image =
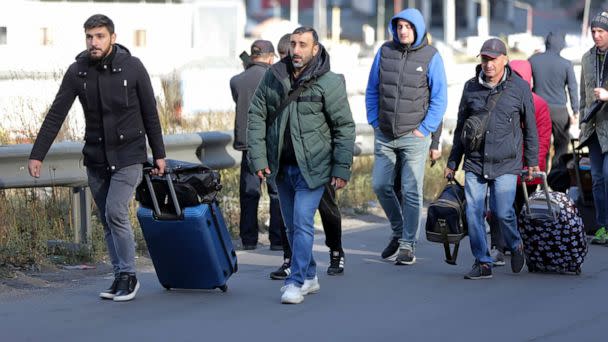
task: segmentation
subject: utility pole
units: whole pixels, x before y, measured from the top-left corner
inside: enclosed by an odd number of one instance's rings
[[[378,0],[377,3],[377,29],[376,27],[377,35],[377,41],[381,42],[385,40],[385,29],[384,25],[385,17],[385,0]]]
[[[396,14],[402,11],[403,10],[402,1],[403,0],[395,0],[393,1],[394,5],[394,14]]]
[[[317,32],[320,40],[323,40],[327,38],[327,5],[326,0],[314,0],[314,21],[313,25]]]
[[[444,18],[443,24],[444,32],[444,40],[448,46],[452,46],[455,40],[455,0],[443,0]]]
[[[587,38],[588,27],[590,6],[591,0],[586,0],[583,15],[582,27],[582,31],[581,38],[583,39]]]
[[[298,23],[298,18],[299,12],[298,14],[299,8],[299,1],[297,0],[290,0],[290,21],[293,23]]]

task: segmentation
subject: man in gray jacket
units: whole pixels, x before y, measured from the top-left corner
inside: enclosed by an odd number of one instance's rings
[[[598,229],[595,236],[591,242],[595,244],[606,244],[608,240],[608,235],[605,227],[608,225],[608,109],[605,104],[608,99],[608,71],[606,58],[608,51],[608,12],[603,12],[595,17],[591,23],[592,36],[595,45],[582,56],[581,63],[581,88],[580,93],[581,99],[580,112],[584,113],[597,102],[602,105],[598,112],[586,123],[582,125],[580,141],[582,146],[588,146],[590,154],[592,181],[592,188]]]
[[[575,122],[578,115],[579,101],[577,91],[577,83],[572,64],[570,61],[560,56],[560,51],[564,48],[565,42],[563,34],[550,32],[547,36],[545,41],[546,51],[543,53],[536,54],[530,57],[529,61],[532,67],[533,85],[533,91],[547,101],[550,111],[555,153],[551,164],[556,166],[561,155],[567,153],[569,141],[569,128],[571,123]],[[566,86],[570,99],[570,105],[572,110],[572,114],[568,113],[567,103]]]
[[[251,99],[258,85],[266,72],[273,63],[275,56],[275,51],[271,42],[266,40],[255,40],[251,47],[251,62],[245,66],[246,70],[231,78],[230,85],[233,99],[236,104],[235,134],[233,147],[243,152],[242,156],[239,191],[240,209],[240,235],[244,250],[252,250],[256,248],[258,241],[258,207],[261,194],[261,180],[248,168],[247,137],[247,131],[248,111]],[[280,231],[285,229],[281,215],[276,185],[272,182],[267,182],[268,192],[270,199],[270,218],[269,237],[271,250],[283,250]]]

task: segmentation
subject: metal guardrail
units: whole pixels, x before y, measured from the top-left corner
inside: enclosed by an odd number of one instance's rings
[[[53,145],[47,154],[42,168],[40,178],[34,178],[29,175],[28,168],[28,159],[32,148],[32,144],[4,145],[0,146],[0,189],[43,187],[63,186],[72,188],[72,226],[75,232],[76,243],[89,244],[91,235],[90,225],[91,205],[92,201],[90,191],[88,191],[86,169],[83,164],[82,149],[85,143],[77,142],[61,142]],[[207,132],[163,136],[164,140],[167,158],[202,163],[213,169],[225,169],[240,166],[241,152],[233,149],[233,131],[213,131]],[[371,126],[359,123],[356,128],[355,156],[368,155],[373,154],[374,144],[374,135]]]

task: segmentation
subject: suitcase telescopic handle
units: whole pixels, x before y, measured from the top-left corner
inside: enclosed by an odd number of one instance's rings
[[[176,214],[165,214],[161,212],[151,180],[150,176],[150,172],[153,168],[144,168],[143,172],[146,183],[149,190],[154,209],[155,214],[159,220],[168,219],[174,219],[177,217],[181,217],[182,212],[178,202],[176,193],[173,184],[171,177],[171,170],[167,168],[164,174],[174,206]]]
[[[533,172],[532,175],[534,179],[541,178],[542,182],[542,188],[545,196],[545,200],[554,220],[558,219],[557,218],[553,209],[547,180],[547,176],[545,172]],[[522,180],[521,184],[526,205],[525,206],[527,214],[529,215],[531,214],[529,202],[529,198],[525,179],[523,178],[529,174],[529,171],[523,171],[521,177],[522,175]]]

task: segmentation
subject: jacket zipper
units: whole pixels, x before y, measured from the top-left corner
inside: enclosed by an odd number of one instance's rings
[[[89,104],[87,89],[87,85],[86,78],[83,84],[84,96],[87,108],[88,110]]]
[[[128,107],[129,105],[128,88],[127,87],[127,81],[126,78],[123,82],[125,97],[126,106]]]
[[[407,60],[409,55],[407,50],[403,50],[405,51],[402,54],[402,62],[403,60],[399,73],[399,77],[397,87],[397,95],[395,104],[394,108],[394,112],[393,133],[396,133],[397,129],[396,123],[397,121],[398,114],[397,109],[400,101],[400,97],[401,93],[400,94],[402,80],[403,72],[404,69],[407,64]]]

